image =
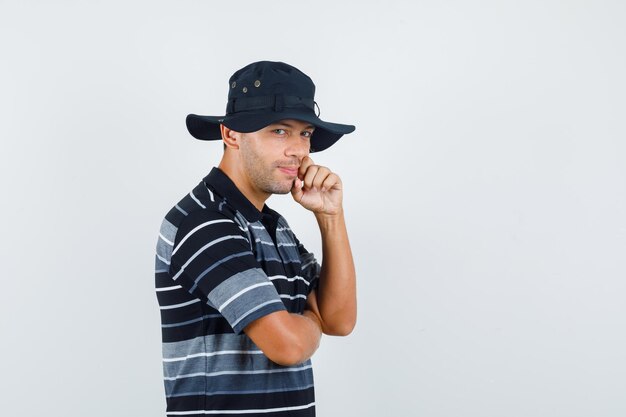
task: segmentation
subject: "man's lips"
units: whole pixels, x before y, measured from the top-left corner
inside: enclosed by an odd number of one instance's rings
[[[279,166],[278,169],[282,171],[282,172],[292,176],[297,176],[298,172],[298,167],[290,166]]]

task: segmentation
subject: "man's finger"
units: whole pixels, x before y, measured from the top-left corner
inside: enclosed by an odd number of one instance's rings
[[[302,160],[299,168],[298,175],[299,179],[303,179],[306,172],[308,168],[314,164],[313,160],[308,156],[305,156]]]
[[[327,167],[320,166],[318,169],[312,182],[312,187],[318,189],[319,191],[322,187],[322,184],[331,173],[330,169],[326,168]]]
[[[302,185],[302,181],[298,178],[296,178],[292,186],[291,191],[292,196],[296,202],[300,202],[302,198],[303,194]]]
[[[304,188],[308,190],[313,188],[313,182],[320,168],[320,167],[316,165],[312,165],[307,168],[307,169],[303,176],[302,180],[304,184]]]
[[[320,188],[322,190],[327,191],[325,190],[336,189],[341,189],[341,182],[340,178],[337,174],[331,173],[325,178]]]

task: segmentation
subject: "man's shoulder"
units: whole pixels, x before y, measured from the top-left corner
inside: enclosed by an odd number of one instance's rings
[[[184,225],[186,228],[193,227],[207,221],[227,219],[237,222],[237,213],[219,196],[207,187],[204,181],[200,181],[197,185],[186,194],[175,204],[169,210],[164,217],[163,224],[167,223],[177,229]]]

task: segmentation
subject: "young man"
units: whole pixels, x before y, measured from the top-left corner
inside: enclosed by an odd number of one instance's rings
[[[342,209],[342,182],[330,169],[315,164],[308,153],[329,148],[344,134],[354,132],[354,126],[324,122],[316,115],[314,97],[315,86],[309,77],[297,69],[284,63],[263,61],[250,64],[230,77],[227,113],[224,117],[188,115],[187,128],[196,139],[224,141],[224,153],[220,164],[170,210],[163,221],[158,239],[156,259],[156,290],[161,312],[163,347],[163,363],[168,415],[202,416],[206,415],[315,416],[315,405],[310,358],[317,348],[322,334],[348,335],[356,322],[355,272]],[[321,232],[323,256],[321,267],[298,240],[284,218],[264,204],[271,195],[290,193],[295,201],[315,215]]]

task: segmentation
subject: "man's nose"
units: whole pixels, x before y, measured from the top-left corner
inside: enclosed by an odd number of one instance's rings
[[[286,154],[289,156],[296,156],[300,160],[309,154],[310,148],[310,141],[306,140],[299,136],[291,136],[288,140],[288,145],[286,149]]]

